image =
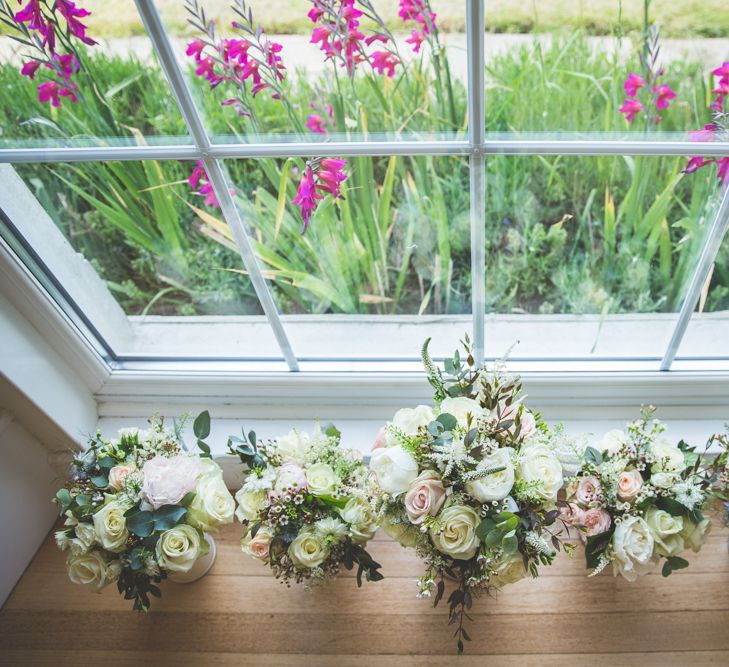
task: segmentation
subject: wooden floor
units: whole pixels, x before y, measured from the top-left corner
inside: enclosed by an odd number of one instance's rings
[[[218,535],[218,557],[212,572],[202,580],[189,586],[164,582],[163,597],[147,616],[133,613],[112,587],[97,595],[67,581],[63,557],[49,537],[0,613],[0,665],[138,665],[152,659],[155,665],[241,665],[343,667],[354,665],[401,667],[442,664],[551,667],[620,665],[663,666],[729,665],[729,559],[726,530],[716,526],[702,552],[692,558],[690,568],[665,579],[658,572],[631,584],[606,573],[590,580],[585,577],[581,558],[562,558],[540,578],[515,584],[494,598],[476,599],[466,655],[457,659],[447,623],[447,609],[415,598],[418,561],[411,553],[379,534],[371,546],[374,557],[382,563],[386,579],[358,590],[351,574],[346,572],[326,588],[308,592],[298,588],[288,589],[270,577],[266,568],[241,554],[237,544],[240,527],[230,526]]]

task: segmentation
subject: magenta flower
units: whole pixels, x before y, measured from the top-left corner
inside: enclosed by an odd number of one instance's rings
[[[311,132],[318,134],[327,134],[326,123],[319,114],[310,114],[307,119],[306,126]]]
[[[656,94],[656,108],[659,110],[664,110],[669,108],[670,100],[676,98],[676,93],[668,85],[664,84],[659,86],[654,87],[654,91]]]
[[[689,138],[691,141],[702,142],[709,142],[714,141],[717,127],[713,122],[705,125],[703,129],[689,132]]]
[[[194,57],[195,61],[199,63],[202,58],[202,53],[206,45],[201,39],[196,39],[188,43],[186,50],[186,55],[189,56]]]
[[[624,83],[625,94],[629,97],[634,98],[636,95],[638,90],[646,86],[644,79],[641,76],[631,72]]]
[[[315,5],[307,14],[308,18],[314,23],[316,23],[323,17],[324,11],[316,2],[315,0]]]
[[[644,110],[644,106],[640,101],[632,99],[626,99],[620,109],[618,110],[626,115],[626,119],[629,123],[632,122],[635,116],[636,115]]]
[[[399,61],[393,54],[387,51],[377,51],[372,54],[372,67],[379,75],[386,74],[388,78],[392,78],[395,74],[395,68]]]
[[[411,37],[405,40],[406,43],[411,44],[414,53],[419,53],[422,43],[425,39],[425,34],[416,30],[411,30]]]
[[[345,160],[337,159],[322,159],[320,162],[320,169],[315,173],[319,181],[318,188],[329,193],[336,198],[343,198],[341,194],[341,184],[347,179],[347,175],[342,171],[347,163]]]
[[[56,7],[61,15],[66,19],[68,30],[69,32],[87,45],[94,45],[98,43],[87,36],[86,33],[88,27],[77,19],[89,16],[91,13],[85,9],[76,7],[75,3],[68,0],[56,0]]]
[[[436,14],[430,10],[426,0],[400,0],[398,14],[404,22],[411,21],[415,21],[421,25],[423,32],[427,35],[431,33],[431,28],[435,30]]]
[[[723,79],[729,79],[729,61],[725,61],[721,66],[716,69],[712,71],[712,74]]]
[[[305,232],[308,226],[311,214],[316,207],[319,200],[323,199],[323,196],[316,191],[316,187],[313,170],[311,166],[307,166],[299,186],[296,197],[291,202],[299,207],[301,216],[304,223],[304,227],[303,231]]]
[[[35,60],[31,60],[25,63],[24,63],[20,71],[22,76],[25,76],[31,79],[34,79],[36,72],[39,67],[41,63]]]
[[[713,160],[704,158],[700,156],[694,156],[689,159],[686,166],[682,172],[688,174],[693,173],[707,164],[710,164]]]
[[[204,197],[205,205],[213,207],[219,207],[219,203],[205,170],[202,162],[198,161],[195,166],[188,179],[189,184],[191,189]]]
[[[58,107],[61,105],[60,97],[67,97],[73,102],[77,102],[77,97],[72,89],[64,86],[60,86],[56,81],[48,81],[41,84],[37,87],[39,100],[41,102],[50,102],[51,106]]]
[[[729,157],[724,157],[716,160],[718,168],[717,176],[724,186],[729,185]]]
[[[40,5],[40,0],[30,0],[27,5],[15,14],[16,21],[23,23],[28,23],[28,28],[32,30],[43,31],[45,30],[47,25],[42,13]]]

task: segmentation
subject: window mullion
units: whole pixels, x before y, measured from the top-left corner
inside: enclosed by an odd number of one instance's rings
[[[697,261],[695,269],[681,307],[678,319],[660,366],[661,371],[668,371],[671,367],[700,297],[701,292],[705,284],[720,249],[722,241],[729,227],[729,188],[725,188],[721,202],[707,235]]]
[[[211,142],[201,116],[189,90],[157,11],[153,3],[143,0],[135,0],[139,13],[156,52],[178,105],[192,137],[203,158],[203,162],[209,179],[220,205],[226,222],[231,230],[243,263],[248,273],[259,301],[273,331],[282,353],[290,370],[298,372],[299,366],[269,288],[265,281],[247,232],[244,226],[237,207],[230,193],[230,184],[225,176],[218,160],[210,156]]]

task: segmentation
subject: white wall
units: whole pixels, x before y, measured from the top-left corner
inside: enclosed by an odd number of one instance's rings
[[[49,464],[49,451],[19,423],[11,412],[0,408],[0,543],[2,550],[0,573],[0,606],[4,602],[51,528],[57,515],[56,506],[50,502],[58,482],[56,475]]]

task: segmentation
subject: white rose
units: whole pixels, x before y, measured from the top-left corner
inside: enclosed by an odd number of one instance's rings
[[[311,439],[308,434],[292,429],[287,435],[277,438],[275,442],[275,450],[281,457],[284,461],[289,460],[302,464],[311,445]]]
[[[329,464],[323,463],[318,463],[311,466],[305,471],[307,484],[309,491],[316,496],[332,496],[336,491],[340,481],[334,470]]]
[[[377,522],[373,511],[371,507],[366,501],[352,497],[347,503],[344,508],[340,509],[339,513],[343,521],[349,524],[349,531],[352,541],[356,544],[362,545],[372,538],[376,532],[377,528]]]
[[[710,533],[711,523],[709,519],[705,518],[697,524],[684,517],[684,526],[681,535],[684,540],[686,548],[690,548],[694,553],[698,553],[705,541],[706,536]]]
[[[162,569],[175,572],[186,572],[190,570],[198,558],[207,552],[207,543],[203,541],[198,530],[187,524],[179,524],[161,534],[156,546],[157,561]]]
[[[638,576],[648,573],[658,560],[654,555],[654,540],[648,524],[641,518],[636,516],[631,516],[624,519],[616,528],[612,540],[615,558],[614,563],[615,574],[619,573],[629,581],[635,581]]]
[[[99,543],[107,550],[113,552],[122,552],[125,548],[129,533],[126,526],[126,520],[124,515],[126,508],[116,501],[112,501],[107,503],[93,515],[93,520],[95,532]]]
[[[524,567],[523,559],[521,553],[516,553],[507,557],[499,562],[492,568],[495,573],[488,582],[500,588],[506,585],[514,583],[522,579],[526,576],[527,572]]]
[[[240,522],[247,521],[252,521],[257,518],[259,510],[265,505],[266,495],[265,491],[246,491],[243,487],[235,494],[235,500],[237,503],[237,507],[235,511],[235,515]]]
[[[211,458],[205,457],[200,457],[198,460],[200,470],[198,480],[202,477],[218,477],[222,479],[223,475],[223,472],[219,465]]]
[[[79,553],[84,553],[90,549],[97,541],[97,536],[96,529],[93,523],[81,522],[74,527],[76,537],[72,542],[72,549],[74,554]]]
[[[472,426],[476,420],[486,412],[478,401],[465,397],[448,397],[442,401],[440,408],[440,412],[450,414],[456,418],[460,426],[466,427],[468,422],[468,416],[470,415]]]
[[[655,551],[658,553],[667,557],[674,556],[683,551],[685,547],[684,540],[681,534],[683,527],[683,518],[673,516],[669,513],[656,507],[650,507],[645,514],[645,520],[649,527],[655,543]]]
[[[476,553],[480,543],[475,531],[481,520],[481,516],[472,507],[464,505],[452,505],[442,510],[438,517],[438,522],[430,528],[431,538],[436,549],[456,559],[467,560],[473,557]]]
[[[311,531],[302,531],[291,543],[288,549],[288,553],[294,565],[299,568],[313,568],[319,566],[328,557],[329,553],[328,549],[323,541]]]
[[[414,547],[417,543],[420,531],[407,521],[395,522],[389,517],[384,517],[380,522],[380,526],[385,532],[389,536],[396,541],[403,547]]]
[[[414,408],[404,408],[397,411],[394,416],[391,423],[409,437],[417,434],[419,427],[426,426],[436,418],[432,408],[425,405],[419,405]]]
[[[199,475],[203,469],[203,464],[199,458],[181,454],[173,457],[167,457],[157,456],[147,461],[142,468],[143,479],[142,492],[142,498],[156,510],[165,505],[177,505],[187,493],[194,489]]]
[[[100,551],[94,550],[84,554],[73,555],[67,560],[68,574],[71,581],[76,584],[80,584],[89,586],[95,590],[99,590],[114,580],[115,570],[109,568],[106,560]],[[118,577],[118,571],[115,576]]]
[[[214,475],[203,475],[195,487],[195,496],[188,508],[187,521],[194,527],[207,531],[232,522],[235,510],[235,503],[222,478]]]
[[[370,467],[376,476],[378,484],[383,491],[392,495],[396,495],[405,492],[413,481],[418,475],[418,466],[416,460],[400,445],[394,447],[380,448],[374,451],[371,456]]]
[[[570,439],[566,437],[561,437],[556,440],[555,453],[563,468],[563,473],[565,477],[573,477],[581,470],[583,457],[587,445],[585,441],[580,439]]]
[[[616,454],[623,446],[628,444],[628,439],[626,434],[621,429],[614,429],[607,432],[600,441],[595,444],[594,448],[601,452],[609,454]]]
[[[653,485],[659,488],[670,488],[679,478],[681,473],[685,467],[685,462],[684,453],[676,446],[670,442],[664,439],[659,439],[652,444],[652,451],[656,460],[651,467],[651,476],[650,480]]]
[[[466,484],[466,491],[472,496],[482,503],[501,500],[509,495],[515,480],[515,473],[512,458],[515,451],[511,448],[502,448],[482,458],[488,468],[497,467],[504,467],[505,469],[499,472],[492,473]]]
[[[519,468],[519,476],[527,483],[535,484],[538,492],[545,500],[556,501],[558,493],[563,484],[562,466],[557,457],[551,449],[544,445],[535,445],[521,449],[521,462]]]

